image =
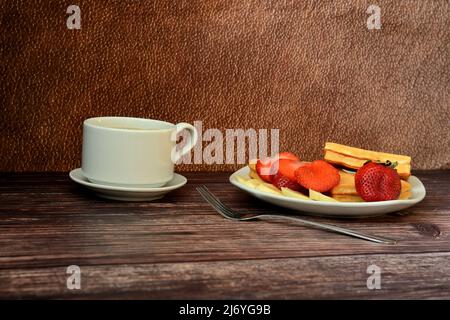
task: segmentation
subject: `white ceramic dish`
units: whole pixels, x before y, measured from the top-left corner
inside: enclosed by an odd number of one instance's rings
[[[90,182],[83,174],[81,168],[79,168],[71,171],[69,175],[72,180],[94,191],[94,193],[103,198],[122,201],[149,201],[159,199],[169,192],[181,187],[187,183],[187,179],[180,174],[174,173],[173,179],[168,182],[165,186],[152,188],[150,187],[140,188],[134,188],[104,185]]]
[[[411,176],[408,181],[411,185],[411,198],[407,200],[398,200],[374,202],[327,202],[290,198],[285,196],[263,192],[244,185],[235,178],[239,175],[247,177],[251,169],[247,166],[233,173],[230,177],[230,182],[237,187],[257,198],[275,205],[286,208],[304,212],[306,214],[331,217],[348,218],[369,217],[381,215],[406,209],[414,205],[423,200],[426,194],[425,188],[421,181],[416,176]]]

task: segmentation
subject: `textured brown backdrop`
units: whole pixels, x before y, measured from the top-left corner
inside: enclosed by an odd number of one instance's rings
[[[4,1],[0,2],[1,82],[0,86],[1,120],[1,171],[23,171],[68,170],[80,164],[81,124],[86,117],[102,115],[124,115],[164,119],[172,122],[202,120],[204,128],[280,128],[282,149],[297,151],[307,159],[321,157],[321,148],[326,140],[374,149],[411,155],[416,168],[448,168],[449,159],[450,7],[448,0],[304,1],[195,0],[163,1],[126,0],[56,1]],[[382,8],[382,31],[369,31],[366,27],[366,9],[371,2]],[[82,30],[67,30],[66,25],[66,9],[71,3],[81,6]],[[232,169],[224,166],[183,166],[181,170],[209,170]]]

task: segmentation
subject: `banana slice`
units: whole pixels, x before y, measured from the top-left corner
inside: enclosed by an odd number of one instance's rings
[[[281,190],[282,194],[287,197],[294,198],[296,198],[306,200],[311,200],[310,198],[301,193],[288,188],[282,187]]]
[[[251,188],[256,188],[262,183],[264,183],[260,181],[262,180],[253,179],[249,179],[245,181],[244,184],[245,185]]]
[[[327,196],[319,192],[315,191],[311,189],[309,189],[309,196],[311,200],[321,201],[328,202],[338,202],[337,200]]]
[[[267,183],[261,183],[255,188],[260,191],[265,192],[281,195],[282,194],[281,191],[272,185]]]
[[[248,165],[251,171],[255,171],[256,173],[256,167],[257,159],[253,159],[255,160],[250,160]]]
[[[264,182],[259,176],[256,172],[256,171],[251,170],[249,174],[250,178],[258,180],[262,182]]]
[[[243,184],[247,183],[245,182],[250,179],[250,178],[242,176],[236,176],[236,180],[241,183]]]

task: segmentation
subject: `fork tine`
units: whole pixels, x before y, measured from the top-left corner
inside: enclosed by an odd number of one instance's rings
[[[211,194],[208,190],[203,187],[197,189],[199,192],[207,202],[211,204],[215,209],[224,211],[228,214],[231,214],[231,212],[227,207],[220,203],[220,201]]]
[[[241,216],[240,215],[226,205],[210,191],[209,190],[206,186],[203,186],[203,188],[206,193],[221,209],[227,211],[228,214],[234,217],[239,216]]]
[[[233,219],[231,215],[227,212],[218,207],[217,205],[202,188],[197,188],[197,190],[203,198],[205,200],[212,206],[215,211],[225,218],[229,219]]]
[[[197,190],[206,201],[217,211],[223,215],[225,215],[229,218],[230,217],[235,217],[237,216],[235,212],[234,212],[228,207],[224,204],[216,197],[204,186],[197,188]]]
[[[205,200],[211,205],[214,209],[219,210],[219,208],[217,204],[209,195],[203,188],[199,187],[200,188],[196,188],[197,190],[203,198]]]

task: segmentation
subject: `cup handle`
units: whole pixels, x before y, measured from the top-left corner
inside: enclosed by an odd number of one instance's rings
[[[177,151],[175,146],[172,151],[171,155],[172,163],[176,163],[196,145],[198,138],[198,134],[196,128],[192,125],[188,123],[180,123],[176,124],[176,129],[173,133],[172,136],[172,140],[175,141],[177,140],[177,136],[181,131],[186,130],[189,132],[189,137],[190,135],[189,141],[181,150]]]

